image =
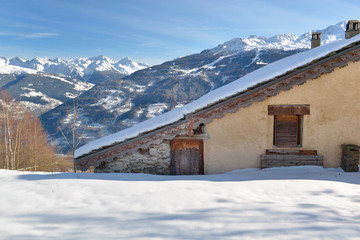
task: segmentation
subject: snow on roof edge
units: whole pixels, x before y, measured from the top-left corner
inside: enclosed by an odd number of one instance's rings
[[[151,131],[176,122],[182,119],[186,115],[202,109],[219,101],[230,97],[256,85],[267,81],[297,68],[305,65],[315,60],[323,57],[331,53],[339,50],[353,43],[360,41],[360,34],[349,39],[345,39],[334,42],[303,52],[281,59],[254,71],[230,83],[212,91],[196,100],[183,106],[137,124],[131,127],[118,132],[93,141],[75,150],[74,157],[77,158],[96,150],[136,137],[143,133]]]

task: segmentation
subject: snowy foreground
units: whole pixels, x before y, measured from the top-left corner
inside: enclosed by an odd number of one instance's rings
[[[62,173],[58,174],[0,171],[0,239],[7,239],[360,239],[360,173],[345,173],[340,169],[324,169],[320,167],[291,167],[261,170],[257,169],[241,170],[219,175],[195,176],[158,176],[142,174],[88,174]]]

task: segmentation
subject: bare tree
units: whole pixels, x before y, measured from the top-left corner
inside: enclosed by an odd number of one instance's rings
[[[70,149],[73,160],[74,172],[76,172],[76,163],[74,157],[74,153],[76,149],[79,145],[81,143],[84,130],[84,128],[80,128],[79,113],[79,105],[78,100],[77,98],[73,98],[73,104],[70,108],[67,104],[66,107],[66,114],[68,121],[68,122],[60,124],[58,124],[58,128]]]
[[[47,141],[47,137],[43,130],[39,119],[34,115],[29,112],[25,111],[21,104],[13,100],[8,93],[4,91],[0,91],[0,159],[0,163],[3,168],[14,170],[41,170],[48,171],[54,169],[56,165],[54,151]]]
[[[5,151],[5,168],[14,170],[15,166],[16,157],[16,153],[18,149],[18,142],[16,138],[18,136],[17,131],[16,120],[18,116],[16,111],[13,111],[13,108],[17,108],[14,103],[10,96],[7,92],[2,91],[0,94],[1,117],[3,129],[3,135]]]

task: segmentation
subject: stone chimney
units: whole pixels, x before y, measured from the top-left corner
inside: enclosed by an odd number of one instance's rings
[[[312,49],[321,45],[321,32],[313,32],[312,34],[311,45],[311,49]]]
[[[360,33],[359,28],[359,24],[360,22],[357,20],[349,20],[346,26],[345,37],[345,39],[348,39]]]

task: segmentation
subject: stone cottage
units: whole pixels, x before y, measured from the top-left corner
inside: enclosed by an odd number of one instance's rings
[[[339,167],[341,162],[341,145],[348,143],[360,145],[360,39],[358,21],[348,21],[345,39],[319,47],[320,33],[313,33],[312,43],[313,49],[285,58],[261,68],[231,83],[209,93],[189,104],[146,121],[117,133],[94,141],[76,150],[75,154],[77,169],[86,170],[91,166],[95,167],[95,172],[138,172],[160,174],[205,174],[222,173],[236,169],[299,165],[320,165],[326,167]]]

